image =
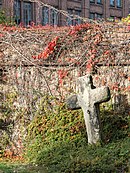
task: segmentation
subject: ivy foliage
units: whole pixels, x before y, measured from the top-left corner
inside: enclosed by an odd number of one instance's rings
[[[71,111],[66,109],[64,104],[61,103],[55,107],[55,111],[49,111],[47,114],[47,110],[42,114],[37,114],[29,125],[28,128],[28,134],[26,144],[26,150],[25,154],[27,159],[34,164],[42,165],[46,172],[90,172],[96,173],[95,172],[101,173],[102,172],[106,173],[111,172],[120,172],[121,169],[123,173],[124,172],[128,172],[128,164],[129,158],[128,153],[130,152],[129,145],[130,145],[129,138],[129,117],[127,114],[123,115],[120,115],[109,110],[101,110],[101,120],[103,136],[103,141],[102,146],[89,146],[87,142],[87,138],[86,129],[82,112],[81,110]]]
[[[15,25],[14,19],[12,17],[8,17],[6,16],[6,12],[2,9],[0,9],[0,24],[7,25],[7,26],[11,26]]]
[[[0,24],[4,24],[3,23],[5,24],[7,19],[4,11],[2,10],[0,10]]]
[[[130,121],[128,113],[121,114],[113,112],[111,108],[105,108],[101,109],[101,118],[103,142],[101,146],[89,146],[87,142],[87,136],[85,124],[83,115],[82,110],[77,110],[73,111],[67,110],[65,104],[60,102],[58,100],[48,96],[44,96],[40,99],[34,98],[37,103],[37,108],[32,112],[34,116],[33,116],[32,120],[28,121],[26,125],[26,132],[27,135],[24,141],[25,150],[23,154],[24,158],[29,164],[25,165],[19,164],[11,166],[10,167],[5,164],[0,164],[0,168],[6,172],[22,172],[26,173],[35,172],[43,173],[43,170],[48,173],[77,172],[100,173],[119,172],[129,172],[129,161],[130,145],[129,134],[130,130],[129,125]],[[7,110],[5,117],[9,118],[16,113],[14,110],[13,103],[17,97],[17,93],[8,93],[6,97],[5,107]],[[19,110],[16,119],[18,123],[25,122],[27,118],[27,113]],[[8,145],[9,141],[7,134],[6,134],[2,141],[4,146]],[[21,126],[26,124],[22,123]]]

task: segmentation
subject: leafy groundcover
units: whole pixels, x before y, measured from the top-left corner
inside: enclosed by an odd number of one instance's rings
[[[44,112],[44,114],[36,115],[33,121],[29,124],[28,129],[28,134],[25,145],[26,149],[24,154],[26,163],[18,163],[12,164],[9,162],[5,164],[1,162],[0,167],[1,172],[10,173],[14,172],[23,173],[33,173],[37,172],[42,173],[63,173],[80,173],[84,172],[89,173],[124,173],[129,172],[130,156],[130,151],[129,116],[127,112],[121,115],[112,111],[101,111],[101,120],[103,136],[103,141],[101,145],[97,146],[89,146],[87,143],[87,138],[85,125],[83,116],[81,111],[69,111],[64,108],[60,106],[55,113],[49,112]]]

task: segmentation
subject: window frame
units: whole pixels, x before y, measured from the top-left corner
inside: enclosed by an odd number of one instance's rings
[[[95,15],[95,19],[98,19],[96,20],[101,19],[103,18],[103,14],[100,13],[96,13]],[[97,16],[98,16],[98,17],[97,18]],[[99,16],[100,16],[100,17],[99,18]]]
[[[26,26],[30,25],[33,20],[33,15],[32,17],[33,14],[33,10],[32,12],[33,7],[32,4],[33,6],[32,2],[28,1],[23,1],[23,11],[22,12],[24,25]],[[27,18],[25,19],[25,11],[29,12],[28,13],[26,17],[28,17],[28,18],[29,19],[31,20],[25,20],[27,19]],[[27,5],[28,5],[28,6],[27,7]],[[28,16],[28,14],[29,14],[29,15]]]
[[[2,6],[3,2],[3,0],[0,0],[0,6]]]
[[[21,22],[21,1],[19,0],[14,0],[14,8],[13,6],[14,10],[14,16],[15,22],[18,26]]]
[[[116,4],[117,8],[121,8],[122,6],[122,0],[116,0]]]
[[[49,7],[45,6],[43,7],[42,8],[42,25],[44,26],[48,24],[49,26]]]
[[[90,0],[90,3],[95,3],[95,0]]]
[[[50,25],[53,26],[57,26],[58,24],[58,12],[54,9],[50,9]],[[55,6],[55,8],[56,8],[56,7]]]
[[[102,0],[97,0],[97,4],[102,4]],[[101,2],[98,2],[99,1]]]
[[[89,14],[89,18],[93,20],[95,20],[95,13],[94,12],[90,12]],[[90,16],[93,15],[93,17]]]
[[[55,9],[45,6],[43,7],[42,8],[42,25],[44,26],[48,25],[53,26],[58,26],[59,16],[58,18],[58,13]],[[47,19],[46,23],[44,20],[45,19],[46,20]],[[45,14],[46,13],[48,14]]]
[[[81,20],[78,18],[73,17],[75,16],[75,15],[80,17],[82,12],[82,10],[80,9],[67,9],[67,10],[69,14],[69,18],[67,18],[67,25],[69,26],[73,26],[81,24]]]
[[[103,18],[103,14],[102,13],[98,13],[90,12],[89,17],[90,19],[95,20],[102,19]],[[90,16],[93,15],[93,17]],[[99,16],[100,16],[100,17],[99,18]]]
[[[81,17],[81,13],[82,13],[81,9],[75,9],[75,15]],[[78,18],[76,19],[75,20],[75,25],[76,25],[79,24],[77,25],[81,24],[81,20],[82,19]]]
[[[110,7],[115,7],[115,0],[111,0],[109,1],[110,3]]]
[[[25,26],[25,27],[31,24],[31,23],[34,19],[33,12],[34,14],[33,7],[34,3],[30,1],[24,0],[25,1],[18,0],[14,0],[13,9],[13,11],[14,19],[17,25],[21,24]],[[25,13],[26,11],[26,15]]]

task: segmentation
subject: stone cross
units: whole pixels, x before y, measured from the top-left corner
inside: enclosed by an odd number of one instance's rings
[[[87,132],[88,138],[88,143],[91,144],[95,144],[100,143],[101,139],[101,134],[100,121],[99,112],[100,114],[99,104],[105,102],[109,101],[111,96],[110,95],[110,91],[108,87],[102,87],[96,88],[93,84],[92,76],[90,75],[85,75],[87,76],[80,77],[77,82],[78,82],[79,88],[79,93],[75,95],[70,96],[67,100],[67,107],[72,110],[82,108],[84,115]]]

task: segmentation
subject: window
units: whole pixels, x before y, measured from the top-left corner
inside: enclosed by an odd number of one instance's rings
[[[2,5],[2,0],[0,0],[0,8]]]
[[[95,13],[90,13],[90,19],[94,19],[92,20],[96,19],[100,19],[103,18],[103,14]]]
[[[94,3],[94,5],[96,1],[97,4],[102,4],[102,0],[90,0],[90,3]]]
[[[42,24],[45,25],[49,24],[49,8],[47,7],[43,7],[42,12],[42,20],[43,18]]]
[[[76,17],[75,21],[75,25],[80,24],[81,24],[81,19],[77,17]],[[75,15],[77,16],[81,16],[81,10],[75,10]]]
[[[73,10],[72,9],[68,9],[69,17],[67,19],[67,25],[73,25]]]
[[[81,24],[81,19],[77,17],[80,16],[81,16],[81,10],[79,9],[68,9],[69,17],[67,19],[67,25],[74,25]]]
[[[50,12],[50,25],[54,26],[58,25],[58,13],[55,9],[51,9]]]
[[[102,4],[102,0],[97,0],[97,4]]]
[[[19,25],[21,21],[21,7],[20,0],[15,0],[14,3],[14,15],[15,23]]]
[[[110,0],[110,6],[115,6],[115,0]]]
[[[14,17],[16,24],[17,24],[19,25],[22,21],[25,26],[26,26],[30,24],[32,20],[32,4],[33,3],[24,1],[18,0],[14,0]],[[21,12],[21,7],[23,7],[22,10]]]
[[[90,13],[90,17],[89,15],[90,19],[95,19],[95,13]]]
[[[58,25],[58,12],[54,9],[52,9],[48,7],[44,6],[42,10],[42,25],[49,25],[53,26]]]
[[[95,0],[90,0],[90,3],[95,3]]]
[[[0,4],[2,7],[2,0],[0,0]]]
[[[121,0],[117,0],[116,3],[117,7],[121,7],[122,5],[122,4]]]
[[[23,18],[24,24],[25,26],[30,25],[30,24],[32,20],[32,3],[30,2],[23,2]]]
[[[96,19],[100,19],[104,17],[103,16],[102,14],[98,14],[97,12],[96,17]]]

